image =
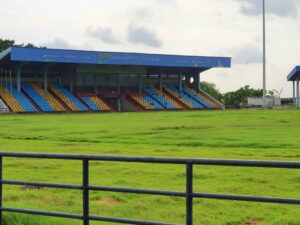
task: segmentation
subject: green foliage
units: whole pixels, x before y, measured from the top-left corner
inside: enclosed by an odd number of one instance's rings
[[[14,45],[15,45],[15,41],[13,40],[4,39],[0,39],[0,52],[1,52],[5,50]]]
[[[202,90],[207,93],[211,96],[220,101],[221,101],[223,97],[221,93],[214,83],[211,83],[204,81],[200,84]]]
[[[0,151],[84,154],[199,158],[228,158],[235,159],[299,161],[300,137],[300,120],[294,120],[300,116],[299,110],[227,110],[219,111],[168,112],[146,113],[72,114],[26,115],[0,115]],[[295,170],[194,166],[194,190],[198,192],[255,195],[292,198],[299,197],[299,171]],[[296,206],[205,200],[194,201],[194,225],[241,225],[248,224],[271,225],[300,225],[300,208]],[[185,167],[181,165],[155,165],[127,163],[90,162],[90,183],[95,185],[114,186],[181,191],[185,191]],[[158,221],[180,224],[185,224],[185,199],[151,196],[97,192],[91,191],[91,214]],[[4,179],[80,184],[82,180],[81,175],[82,166],[80,162],[72,161],[13,159],[4,159]],[[35,189],[4,185],[4,206],[13,207],[74,213],[82,213],[81,192],[43,188]],[[77,221],[18,214],[3,213],[7,225],[78,225],[83,223]]]
[[[205,82],[201,82],[201,89],[207,93],[227,106],[235,107],[236,108],[240,108],[241,105],[245,105],[247,102],[247,98],[250,97],[262,97],[263,95],[263,90],[261,89],[256,89],[252,88],[248,85],[245,86],[241,88],[236,91],[228,92],[222,95],[214,83]],[[268,95],[273,96],[279,96],[282,94],[278,91],[276,90],[272,90],[268,92]]]
[[[14,40],[4,39],[0,39],[0,52],[1,52],[7,49],[12,46],[26,47],[37,48],[34,44],[29,43],[25,44],[24,43],[20,44],[16,44]]]
[[[247,98],[250,97],[262,97],[263,95],[263,90],[261,89],[254,89],[249,87],[251,86],[248,85],[241,88],[236,91],[232,92],[227,92],[229,93],[224,94],[224,104],[227,106],[233,106],[237,108],[239,108],[241,104],[246,104],[247,102]]]

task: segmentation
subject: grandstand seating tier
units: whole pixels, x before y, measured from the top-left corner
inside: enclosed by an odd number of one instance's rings
[[[17,101],[23,108],[26,112],[37,112],[36,107],[35,109],[34,105],[23,95],[24,94],[18,91],[11,85],[12,86],[7,86],[6,89],[10,91],[13,96]]]
[[[32,87],[40,94],[40,96],[44,98],[47,102],[54,110],[54,111],[58,112],[62,112],[66,111],[66,110],[58,100],[53,97],[50,93],[45,91],[41,86],[39,83],[31,83]]]
[[[182,109],[182,107],[172,99],[171,98],[160,91],[154,88],[151,88],[147,87],[143,89],[145,93],[146,93],[150,96],[167,109]]]
[[[190,95],[200,99],[201,103],[202,104],[207,108],[212,109],[210,108],[219,109],[221,108],[220,104],[215,101],[214,99],[210,98],[202,91],[197,91],[194,89],[186,87],[184,87],[184,91],[188,93]]]
[[[87,106],[88,104],[89,109],[90,107],[92,111],[99,111],[102,109],[96,105],[91,99],[90,97],[81,97],[81,99]]]
[[[25,110],[15,98],[4,86],[0,84],[0,96],[1,98],[6,104],[10,109],[13,112],[25,112]]]
[[[130,95],[129,95],[134,101],[140,105],[143,109],[148,110],[152,110],[154,109],[154,105],[151,104],[144,98],[148,96],[142,95],[138,95],[132,94]]]
[[[94,97],[90,97],[90,99],[95,105],[99,107],[101,111],[112,111],[110,107],[100,98],[99,97],[93,96]]]
[[[30,84],[26,83],[22,83],[21,86],[23,91],[36,103],[43,112],[53,112],[55,111],[53,107],[35,90]]]
[[[191,89],[191,91],[192,91],[196,94],[200,96],[203,100],[212,106],[212,108],[217,109],[223,108],[222,107],[222,105],[221,105],[214,100],[210,98],[205,94],[200,91],[201,92],[197,92],[196,90]]]
[[[176,85],[169,84],[163,89],[176,98],[191,109],[201,109],[204,107],[201,104],[194,99],[189,96],[182,91],[181,91],[174,86]]]
[[[183,91],[188,95],[200,103],[200,104],[209,109],[213,108],[212,107],[208,102],[204,101],[202,97],[200,97],[200,95],[196,92],[193,91],[195,90],[190,89],[187,87],[183,87]]]
[[[99,96],[93,93],[86,88],[80,92],[79,97],[74,95],[60,84],[58,83],[50,83],[48,87],[50,92],[46,92],[39,83],[22,83],[21,86],[23,92],[18,92],[12,84],[7,87],[0,85],[0,97],[12,112],[36,112],[40,110],[43,112],[51,112],[76,111],[112,111],[112,108]],[[197,91],[187,86],[182,87],[181,92],[175,84],[167,84],[162,91],[155,87],[144,87],[139,95],[133,87],[130,91],[124,88],[122,94],[126,96],[136,108],[137,111],[144,110],[164,110],[187,109],[220,108],[221,106],[212,98],[200,91]]]
[[[50,90],[63,102],[64,102],[71,111],[86,111],[88,110],[74,95],[61,85],[59,83],[55,83],[49,85]]]

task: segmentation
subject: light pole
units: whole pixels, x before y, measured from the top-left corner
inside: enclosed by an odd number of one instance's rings
[[[261,0],[263,1],[263,107],[266,108],[267,106],[266,96],[267,92],[266,87],[266,31],[265,14],[265,0]]]

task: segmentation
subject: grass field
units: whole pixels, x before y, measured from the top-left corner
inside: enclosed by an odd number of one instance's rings
[[[300,111],[294,110],[249,110],[245,111],[217,111],[185,112],[101,114],[43,115],[0,115],[0,151],[97,154],[110,155],[212,158],[300,161]],[[194,171],[195,191],[234,194],[259,195],[278,197],[300,198],[300,171],[292,170],[196,166]],[[195,200],[195,225],[300,225],[300,206],[293,206],[208,200]],[[91,192],[91,214],[157,221],[185,224],[185,199],[110,193]],[[91,163],[91,183],[97,185],[117,186],[181,191],[185,191],[185,166],[171,166],[113,163]],[[16,159],[4,159],[4,179],[80,184],[81,180],[81,166],[80,162]],[[8,207],[17,207],[75,213],[81,213],[81,192],[50,189],[34,189],[23,187],[4,186],[4,205]],[[6,225],[76,225],[81,223],[77,221],[4,213]],[[90,223],[94,225],[107,223]]]

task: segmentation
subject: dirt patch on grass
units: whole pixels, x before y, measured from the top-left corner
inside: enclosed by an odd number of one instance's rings
[[[160,131],[176,130],[197,130],[210,129],[214,128],[211,126],[172,126],[168,127],[160,127],[154,128],[151,130]]]
[[[42,187],[28,186],[23,186],[22,185],[21,190],[27,191],[28,190],[39,190],[44,188]]]
[[[246,220],[245,225],[258,225],[262,223],[261,221],[255,219],[251,219],[247,221]]]
[[[97,200],[96,203],[100,205],[107,206],[115,206],[121,203],[120,202],[120,201],[117,200],[113,198],[102,198],[104,199]]]
[[[61,144],[58,146],[65,147],[72,146],[76,146],[78,144]]]

